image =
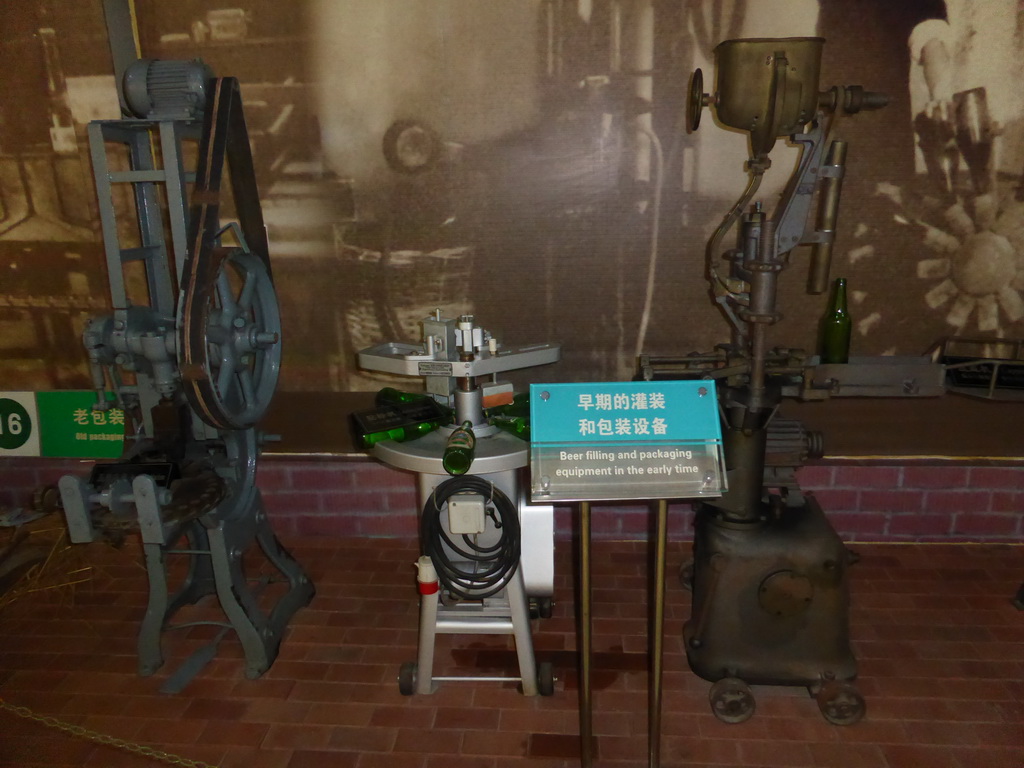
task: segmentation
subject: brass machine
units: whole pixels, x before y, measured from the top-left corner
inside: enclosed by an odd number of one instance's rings
[[[819,92],[822,37],[727,40],[716,47],[717,89],[706,95],[700,69],[692,77],[688,110],[689,129],[697,129],[703,107],[713,107],[720,123],[750,134],[749,183],[711,238],[706,251],[708,274],[715,301],[731,325],[731,340],[713,353],[682,358],[641,358],[644,378],[688,377],[717,379],[729,491],[719,499],[700,503],[697,513],[692,571],[693,608],[683,631],[689,664],[700,676],[714,682],[710,695],[713,713],[724,722],[742,722],[753,714],[755,703],[748,684],[807,686],[830,723],[851,724],[862,718],[866,703],[852,683],[858,669],[849,641],[848,551],[813,497],[802,495],[794,482],[766,482],[766,452],[781,430],[774,417],[783,394],[817,399],[847,389],[844,394],[863,393],[870,384],[856,365],[816,366],[813,356],[767,348],[767,331],[779,318],[776,283],[795,246],[812,245],[808,292],[821,294],[829,285],[829,269],[847,146],[842,140],[826,141],[838,115],[884,107],[888,98],[856,86],[838,86]],[[771,161],[768,157],[778,138],[786,136],[801,148],[800,161],[771,216],[751,202]],[[898,362],[894,367],[868,366],[888,390],[901,394],[898,380],[910,376],[918,392],[941,387],[941,371],[934,387],[932,370],[915,363]],[[722,268],[719,248],[724,237],[738,223],[736,246],[723,254],[728,271]],[[821,199],[815,221],[810,214],[816,191]],[[818,368],[830,368],[828,383],[821,383]]]

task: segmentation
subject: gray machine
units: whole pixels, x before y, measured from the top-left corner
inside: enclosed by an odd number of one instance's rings
[[[496,380],[499,373],[555,362],[561,355],[558,345],[544,344],[506,350],[468,314],[455,319],[441,317],[440,310],[423,321],[423,344],[388,342],[359,352],[359,364],[363,369],[424,378],[427,393],[454,412],[454,423],[408,442],[384,441],[373,446],[374,457],[391,466],[417,473],[421,508],[421,545],[425,553],[418,564],[421,598],[420,640],[417,661],[401,666],[399,689],[405,695],[432,693],[436,682],[448,680],[504,680],[508,677],[434,677],[433,659],[436,634],[512,634],[515,639],[521,687],[525,695],[553,693],[553,674],[550,664],[535,664],[530,629],[530,600],[541,615],[549,615],[553,591],[554,525],[553,506],[529,504],[520,475],[529,462],[529,442],[487,422],[485,404],[511,397],[512,385]],[[441,460],[448,437],[457,425],[470,423],[477,440],[473,460],[468,475],[449,478]]]
[[[299,564],[281,547],[269,524],[255,480],[261,438],[256,428],[275,391],[281,359],[279,312],[238,84],[234,78],[217,78],[200,62],[139,60],[124,75],[126,117],[91,123],[88,130],[106,254],[113,313],[90,321],[84,336],[97,397],[95,409],[122,408],[126,417],[126,450],[119,462],[95,465],[90,477],[64,476],[58,484],[72,542],[89,542],[115,531],[138,528],[149,578],[149,601],[138,638],[139,674],[152,675],[163,663],[161,639],[179,608],[215,594],[225,616],[221,635],[233,629],[244,648],[247,677],[257,678],[272,665],[290,617],[313,598],[315,588]],[[187,661],[164,687],[179,690],[215,653],[216,641]],[[220,213],[221,186],[226,177],[233,191],[235,221],[222,225]],[[113,186],[129,185],[135,217],[118,216]],[[257,549],[274,568],[254,583],[245,574]],[[171,555],[188,560],[182,584],[173,588]],[[197,168],[186,170],[187,142],[198,142]]]

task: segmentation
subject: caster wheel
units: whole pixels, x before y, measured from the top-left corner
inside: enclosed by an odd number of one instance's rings
[[[739,678],[723,678],[714,684],[710,690],[709,697],[713,714],[722,722],[733,724],[744,722],[753,715],[755,708],[755,701],[749,686]]]
[[[829,722],[835,725],[851,725],[861,721],[866,711],[866,704],[864,699],[854,686],[850,683],[833,681],[822,686],[815,695],[815,699],[824,718]]]
[[[405,696],[410,696],[414,694],[416,689],[417,675],[417,664],[414,662],[406,662],[401,665],[398,678],[398,684],[400,693]]]
[[[552,617],[553,609],[553,600],[550,598],[541,598],[537,600],[537,609],[540,618],[549,619]]]
[[[555,682],[553,666],[552,662],[542,662],[538,665],[537,674],[537,681],[538,691],[541,696],[550,696],[554,694],[554,688]]]

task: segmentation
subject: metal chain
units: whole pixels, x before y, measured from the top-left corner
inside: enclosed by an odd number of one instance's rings
[[[138,755],[185,768],[216,768],[218,767],[202,761],[188,759],[147,746],[131,742],[64,722],[53,717],[39,715],[25,707],[12,705],[0,698],[0,709],[26,719],[35,721],[47,727],[63,731],[73,736],[104,745],[124,750]]]

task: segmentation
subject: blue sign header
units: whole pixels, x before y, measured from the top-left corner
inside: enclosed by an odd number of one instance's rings
[[[637,443],[721,441],[721,431],[714,382],[710,380],[675,380],[654,382],[622,382],[535,384],[530,386],[531,420],[531,442],[540,444],[595,443]]]

